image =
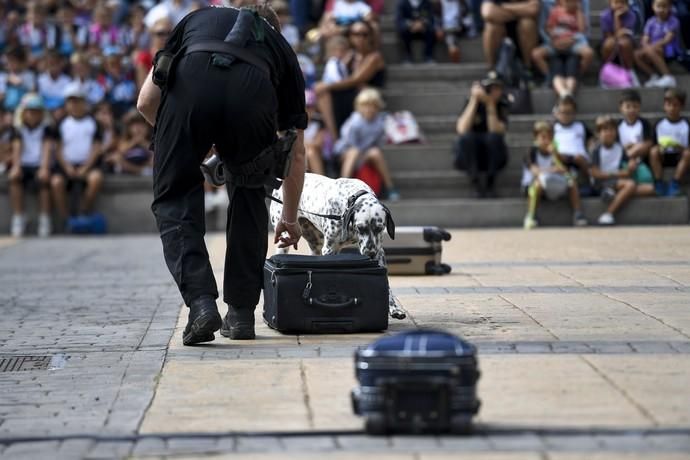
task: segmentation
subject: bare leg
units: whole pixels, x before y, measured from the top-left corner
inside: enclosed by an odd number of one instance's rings
[[[623,37],[618,40],[619,52],[619,57],[624,67],[628,69],[632,69],[634,64],[634,44],[632,40],[628,37]]]
[[[313,173],[323,175],[325,174],[325,170],[323,161],[321,148],[315,145],[308,145],[305,149],[306,151],[307,163],[309,171]]]
[[[591,47],[587,46],[580,49],[578,53],[580,57],[580,73],[581,75],[585,73],[591,64],[594,57],[594,53]]]
[[[347,178],[352,177],[355,171],[354,170],[355,164],[360,152],[355,148],[351,148],[347,150],[342,154],[341,177]]]
[[[537,24],[535,18],[531,17],[522,17],[518,22],[517,29],[518,39],[524,63],[527,69],[531,67],[531,60],[530,60],[532,51],[536,48],[538,42],[537,29]]]
[[[86,181],[87,183],[86,189],[83,200],[81,201],[80,212],[83,213],[89,213],[92,209],[98,193],[102,187],[103,175],[99,170],[91,170],[87,175]]]
[[[681,154],[681,158],[677,166],[674,174],[674,178],[676,181],[680,181],[687,171],[690,164],[690,149],[684,149]]]
[[[631,197],[635,195],[636,189],[635,182],[629,179],[623,180],[619,179],[616,186],[618,192],[609,206],[607,212],[611,214],[615,214]]]
[[[39,208],[41,213],[46,214],[50,214],[51,208],[51,196],[50,191],[49,184],[41,184],[39,191]]]
[[[333,112],[333,106],[332,97],[331,93],[327,91],[317,96],[317,106],[323,118],[324,123],[326,127],[331,134],[333,139],[338,139],[338,134],[336,126],[335,119]]]
[[[574,94],[577,88],[577,79],[573,77],[569,77],[565,79],[565,83],[564,84],[567,92],[571,94]]]
[[[365,156],[366,160],[372,163],[375,169],[381,174],[385,187],[390,190],[393,186],[393,182],[382,151],[378,147],[373,147],[366,151]]]
[[[495,66],[497,57],[496,53],[506,33],[504,24],[490,22],[486,22],[483,33],[483,46],[485,58],[489,67],[492,68]],[[485,2],[482,6],[487,5]]]
[[[646,55],[648,59],[659,72],[664,75],[668,75],[671,73],[669,68],[662,54],[658,52],[652,47],[646,47]]]
[[[560,98],[563,94],[568,92],[568,88],[566,83],[566,79],[561,76],[555,76],[552,83],[554,91],[555,91]]]
[[[24,210],[24,193],[23,186],[21,178],[19,179],[10,181],[9,191],[10,193],[10,199],[12,210],[14,214],[23,214]]]
[[[653,184],[640,184],[636,186],[635,195],[636,196],[652,196],[656,194]]]
[[[602,44],[601,49],[602,60],[605,62],[609,60],[616,47],[616,39],[612,36],[607,38],[606,38]]]
[[[542,46],[533,49],[531,54],[532,60],[537,69],[541,72],[542,75],[547,76],[549,72],[548,64],[547,62],[548,52],[546,48]]]
[[[639,49],[634,52],[635,63],[643,72],[649,76],[654,75],[655,71],[647,61],[645,49]]]
[[[69,215],[66,196],[66,187],[65,178],[58,174],[54,174],[51,179],[51,187],[53,199],[57,210],[59,215],[63,219],[67,219]]]

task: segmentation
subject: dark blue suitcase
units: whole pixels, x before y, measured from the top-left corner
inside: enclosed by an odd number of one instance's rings
[[[476,385],[480,375],[475,347],[457,336],[439,330],[419,329],[381,338],[355,353],[356,375],[359,385],[351,394],[355,414],[365,417],[365,430],[371,434],[402,433],[440,433],[444,432],[463,433],[470,431],[472,418],[478,412],[480,405],[476,392]]]

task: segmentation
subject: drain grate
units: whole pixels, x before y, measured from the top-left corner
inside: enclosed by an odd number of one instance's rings
[[[54,357],[50,355],[44,355],[40,356],[10,356],[0,357],[0,372],[8,372],[29,371],[46,370],[49,368]]]

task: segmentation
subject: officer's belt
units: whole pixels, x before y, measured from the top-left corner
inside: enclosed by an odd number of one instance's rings
[[[211,40],[207,41],[204,41],[187,46],[183,55],[185,55],[197,52],[204,52],[228,54],[248,63],[251,64],[265,72],[270,78],[271,74],[269,67],[266,61],[257,56],[249,50],[221,40]]]
[[[268,171],[273,164],[275,153],[275,143],[262,150],[256,157],[251,160],[236,166],[227,165],[225,166],[230,174],[229,182],[236,186],[253,186],[262,185],[270,180]]]

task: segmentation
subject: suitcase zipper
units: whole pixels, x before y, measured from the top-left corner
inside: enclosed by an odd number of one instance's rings
[[[307,283],[303,291],[302,296],[302,297],[305,302],[308,298],[309,300],[310,293],[312,286],[312,272],[310,269],[307,273],[308,278]]]

